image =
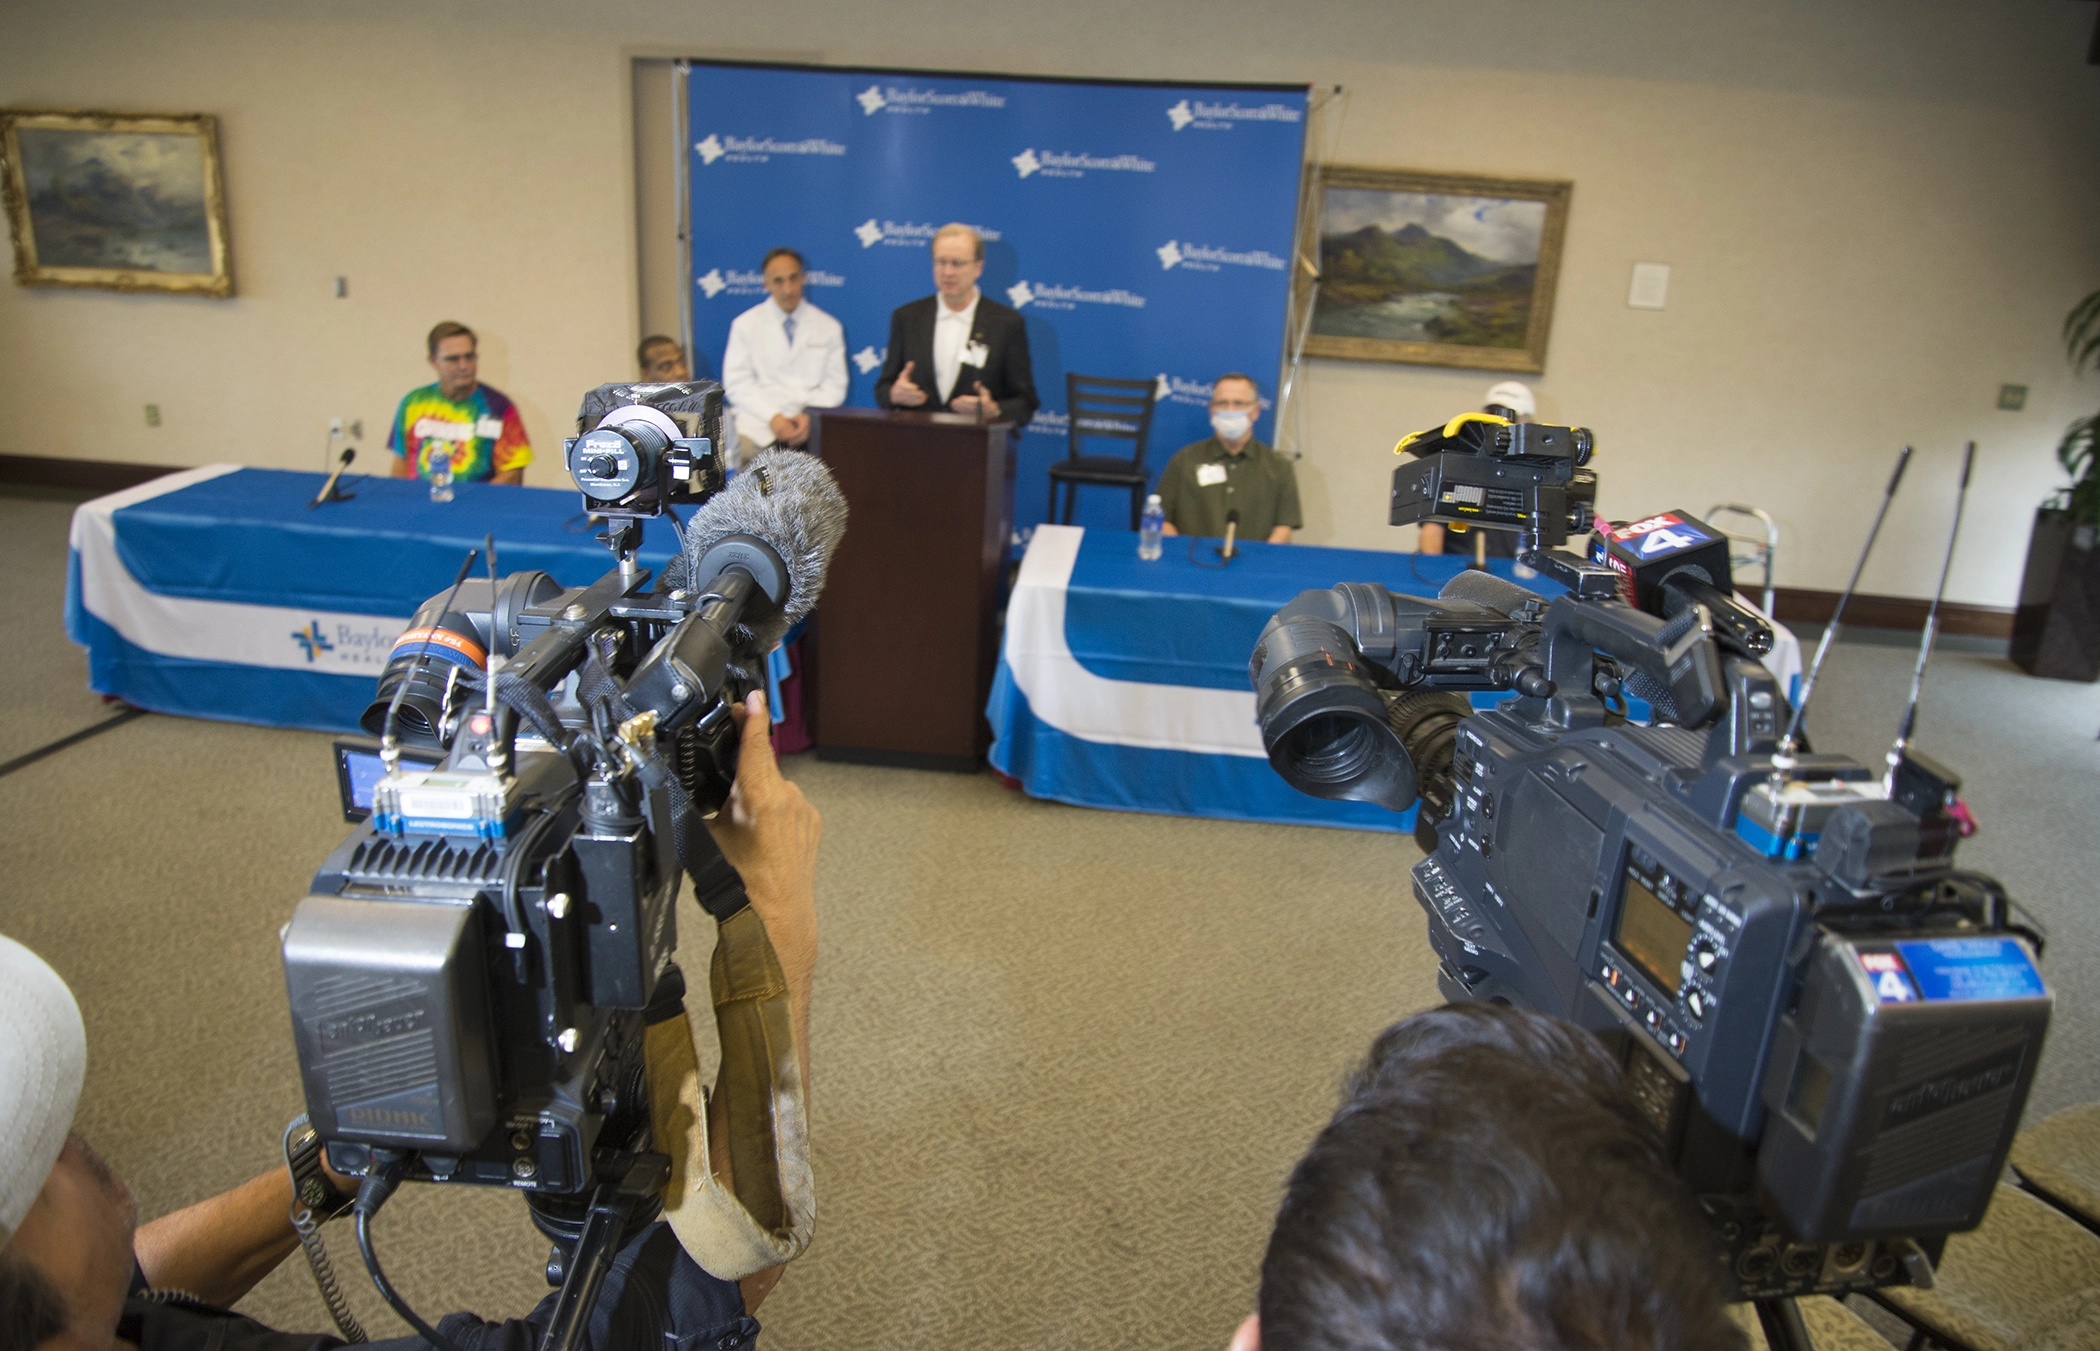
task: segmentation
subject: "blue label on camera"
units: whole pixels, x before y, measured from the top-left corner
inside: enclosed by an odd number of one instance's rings
[[[2024,948],[2010,936],[1899,941],[1894,945],[1900,953],[1920,996],[1923,1000],[1997,1000],[2047,997],[2046,987]]]

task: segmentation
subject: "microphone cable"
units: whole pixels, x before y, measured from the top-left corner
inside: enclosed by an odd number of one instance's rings
[[[384,1301],[428,1343],[440,1351],[461,1351],[457,1345],[421,1318],[393,1287],[377,1257],[371,1238],[371,1220],[398,1187],[407,1166],[407,1156],[400,1150],[376,1148],[370,1151],[370,1162],[354,1205],[356,1241],[365,1266]]]

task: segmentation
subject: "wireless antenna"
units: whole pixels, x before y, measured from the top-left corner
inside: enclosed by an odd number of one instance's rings
[[[1811,666],[1802,686],[1800,699],[1795,705],[1785,734],[1772,757],[1775,787],[1795,765],[1794,752],[1805,712],[1824,661],[1839,630],[1844,609],[1856,588],[1912,453],[1912,448],[1906,445],[1900,454],[1869,534],[1847,586],[1841,595],[1821,638]]]
[[[407,688],[427,657],[432,636],[427,627],[422,643],[413,662],[403,673],[388,707],[382,726],[381,758],[384,771],[390,775],[396,771],[400,753],[396,730],[396,719]],[[479,551],[470,549],[436,618],[436,623],[441,623],[445,614],[449,612],[460,588],[476,560]]]
[[[484,536],[484,550],[487,558],[490,589],[491,630],[486,672],[486,696],[485,709],[491,729],[491,734],[487,759],[490,769],[499,779],[506,774],[508,757],[503,739],[495,734],[496,723],[498,674],[506,659],[496,652],[497,594],[499,579],[497,557],[492,533]]]
[[[1887,756],[1888,767],[1885,784],[1892,794],[1897,767],[1902,760],[1914,730],[1924,675],[1936,640],[1938,611],[1951,568],[1951,563],[1961,522],[1976,446],[1971,440],[1965,448],[1953,522],[1934,598],[1925,621],[1907,706],[1894,742]]]

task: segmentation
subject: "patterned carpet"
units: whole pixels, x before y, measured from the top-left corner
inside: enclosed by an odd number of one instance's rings
[[[1381,1026],[1436,1001],[1433,960],[1405,880],[1415,849],[1405,837],[1117,814],[1033,802],[991,779],[827,764],[797,756],[787,767],[827,818],[819,892],[824,946],[814,1013],[814,1138],[821,1204],[816,1243],[760,1311],[772,1347],[1220,1347],[1248,1308],[1269,1217],[1288,1167],[1332,1107],[1340,1077]],[[79,1126],[133,1184],[149,1217],[203,1197],[272,1164],[282,1123],[300,1107],[274,944],[311,871],[342,835],[326,736],[147,717],[0,779],[0,928],[41,951],[74,986],[87,1017],[92,1058]],[[1920,745],[1963,770],[1984,829],[1964,861],[2000,875],[2055,935],[2044,964],[2060,999],[2034,1109],[2100,1098],[2099,939],[2089,915],[2100,858],[2090,803],[2100,782],[2100,688],[2030,681],[1987,653],[1954,653],[1932,675]],[[511,1195],[407,1188],[378,1224],[380,1251],[396,1281],[424,1313],[521,1311],[542,1294],[545,1248]],[[0,558],[18,601],[9,692],[0,707],[0,760],[103,717],[59,623],[67,502],[0,497]],[[1815,718],[1823,747],[1878,759],[1892,730],[1910,659],[1901,649],[1841,647]],[[296,1257],[249,1297],[249,1310],[282,1326],[328,1326],[311,1281]],[[341,1233],[333,1239],[356,1306],[378,1336],[396,1334]],[[708,934],[689,904],[681,917],[688,971],[703,967]]]

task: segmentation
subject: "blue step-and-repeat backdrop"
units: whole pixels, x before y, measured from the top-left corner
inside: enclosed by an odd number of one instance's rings
[[[731,320],[765,298],[759,265],[769,247],[791,245],[806,257],[806,298],[843,322],[849,351],[850,406],[872,406],[894,307],[932,292],[930,238],[944,222],[973,225],[988,241],[981,290],[1024,315],[1041,407],[1020,443],[1015,528],[1024,530],[1045,518],[1049,463],[1066,454],[1065,373],[1153,379],[1158,399],[1146,464],[1155,479],[1175,448],[1208,435],[1209,382],[1228,369],[1253,374],[1271,401],[1282,356],[1307,98],[1304,88],[1133,84],[694,63],[688,73],[693,339],[707,366],[718,371]],[[1128,497],[1110,489],[1082,490],[1074,524],[1128,529]],[[1273,439],[1267,412],[1257,434]]]

